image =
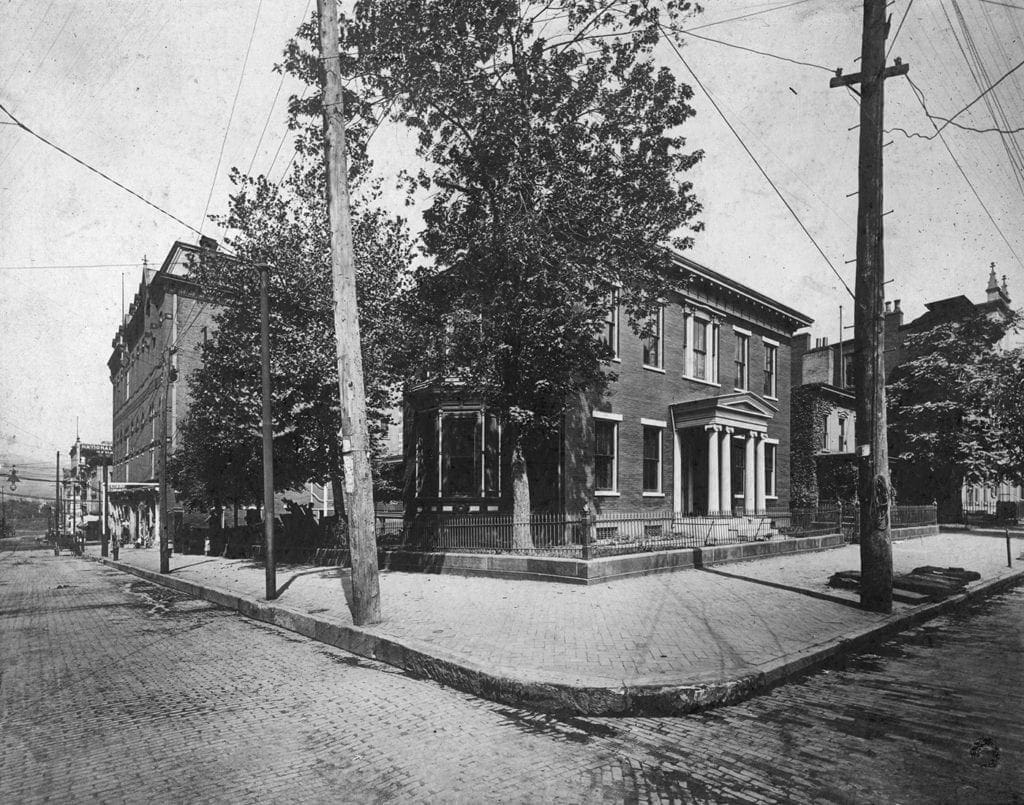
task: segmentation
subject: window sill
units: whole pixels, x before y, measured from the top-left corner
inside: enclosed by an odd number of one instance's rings
[[[776,401],[776,402],[780,399],[776,396],[768,395],[763,395],[766,400]]]
[[[721,388],[721,384],[687,375],[683,375],[683,379],[693,382],[714,387],[717,388]]]
[[[665,498],[665,492],[644,491],[642,493],[642,497],[649,498]]]
[[[644,364],[643,363],[642,368],[646,370],[659,373],[664,374],[666,373],[665,369],[656,366]]]
[[[608,490],[595,490],[594,495],[597,497],[617,497],[621,495],[618,491]]]

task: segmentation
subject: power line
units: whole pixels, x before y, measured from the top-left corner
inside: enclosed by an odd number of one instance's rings
[[[41,265],[37,264],[5,265],[0,266],[0,270],[49,269],[83,269],[137,267],[143,264],[135,261],[135,263],[82,264]]]
[[[262,0],[258,0],[257,8],[244,57],[243,62],[224,133],[217,162],[203,214],[201,220],[201,225],[205,222],[215,186],[233,116],[240,91],[244,78],[246,68],[257,25],[262,4]]]
[[[744,51],[798,65],[819,69],[830,73],[834,72],[833,68],[818,64],[799,60],[760,50],[714,38],[694,33],[690,30],[684,29],[677,29],[669,27],[669,29],[678,33]]]
[[[0,109],[12,119],[16,125],[42,142],[91,171],[168,217],[197,234],[202,235],[201,231],[188,224],[178,217],[96,168],[34,131],[16,117],[0,102]]]
[[[938,129],[934,121],[930,121],[936,129],[936,134],[976,198],[991,223],[1011,252],[1023,266],[1024,263],[1000,228],[972,182],[967,175],[964,169],[950,148],[945,138]],[[915,95],[927,115],[927,111],[924,106],[923,95],[907,74],[906,78],[915,91]]]
[[[908,4],[906,8],[894,35],[885,54],[885,59],[887,60],[892,50],[906,20],[914,1],[915,0],[909,0]]]
[[[790,204],[750,150],[737,131],[725,115],[713,97],[687,62],[673,40],[666,33],[666,38],[679,59],[686,68],[712,104],[725,123],[771,187],[806,235],[851,297],[855,297],[853,292]]]
[[[805,3],[811,0],[796,0],[792,2],[770,8],[752,12],[737,16],[717,21],[706,23],[679,31],[682,33],[686,33],[730,22],[744,19],[780,10]]]
[[[953,120],[969,108],[976,102],[984,97],[1009,76],[1024,65],[1024,60],[1022,60],[993,83],[970,102],[949,118],[935,118],[946,122],[937,130],[941,132],[946,126],[951,124]]]

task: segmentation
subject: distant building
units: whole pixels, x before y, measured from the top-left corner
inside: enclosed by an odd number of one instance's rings
[[[176,449],[179,429],[191,402],[186,380],[201,364],[201,345],[212,335],[216,307],[200,297],[199,288],[187,275],[190,258],[197,258],[201,249],[217,249],[216,241],[202,237],[199,246],[175,241],[159,269],[145,267],[137,292],[114,339],[108,366],[112,388],[113,448],[110,501],[115,518],[131,540],[149,543],[159,538],[160,511],[159,486],[164,470],[164,456]],[[167,496],[173,510],[172,525],[181,519],[184,510],[170,489]]]
[[[854,366],[855,344],[852,338],[829,344],[828,338],[819,338],[811,348],[811,334],[801,334],[793,340],[793,419],[794,423],[792,465],[795,496],[824,503],[840,498],[845,499],[856,495]],[[1005,316],[1012,312],[1005,276],[1000,284],[993,267],[989,274],[985,302],[975,303],[963,295],[925,303],[926,313],[905,324],[900,299],[885,304],[885,368],[888,379],[898,366],[914,357],[908,343],[908,337],[945,323],[960,321],[981,313],[993,316]],[[964,485],[961,496],[964,508],[993,508],[996,500],[1021,500],[1022,488],[1005,482],[991,487]]]
[[[674,289],[657,314],[653,336],[642,340],[630,330],[616,299],[610,304],[604,337],[615,353],[612,366],[617,376],[601,400],[569,406],[559,434],[542,447],[530,465],[532,502],[535,510],[577,514],[584,506],[595,512],[665,510],[683,513],[741,514],[789,504],[790,348],[795,331],[812,323],[809,318],[771,298],[684,257],[675,256],[672,278]],[[407,390],[404,411],[407,517],[443,511],[508,512],[511,504],[509,451],[502,434],[501,417],[449,385],[426,381]]]
[[[102,515],[101,506],[101,468],[105,465],[110,465],[112,457],[112,442],[84,443],[77,439],[69,450],[69,463],[62,471],[61,490],[61,508],[64,520],[64,531],[69,532],[77,528],[87,528],[93,523],[98,523]]]

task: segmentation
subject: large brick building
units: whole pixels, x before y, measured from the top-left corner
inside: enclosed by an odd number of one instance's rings
[[[164,472],[163,456],[174,453],[179,429],[191,403],[186,379],[201,363],[201,344],[211,335],[216,307],[201,299],[197,287],[187,276],[190,257],[197,256],[200,248],[216,248],[216,242],[204,237],[199,246],[175,241],[159,269],[145,268],[137,291],[112,343],[112,353],[108,362],[112,388],[113,446],[110,500],[114,516],[133,540],[148,542],[159,539],[160,515],[159,483]],[[181,517],[182,508],[170,490],[167,495],[177,519]],[[162,450],[162,440],[166,440],[167,451]]]
[[[661,509],[687,513],[752,512],[789,504],[790,350],[795,331],[812,323],[807,316],[683,256],[674,257],[673,291],[658,313],[654,336],[643,341],[633,333],[617,303],[610,308],[603,336],[615,353],[612,368],[617,376],[602,399],[573,405],[564,417],[561,432],[530,465],[531,497],[535,510],[575,513],[588,506],[597,511]],[[452,388],[426,382],[406,392],[405,455],[408,468],[406,494],[407,516],[432,511],[508,511],[510,502],[508,455],[502,444],[500,418]]]

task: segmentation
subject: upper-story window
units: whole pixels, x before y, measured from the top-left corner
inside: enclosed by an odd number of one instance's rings
[[[651,332],[649,336],[643,340],[643,366],[651,368],[663,369],[663,343],[664,307],[660,306],[650,320]]]
[[[718,383],[718,339],[719,329],[717,324],[709,319],[691,316],[692,340],[687,359],[687,365],[690,377],[712,383]]]
[[[845,362],[844,383],[846,387],[852,387],[855,383],[855,365],[852,355],[844,355],[843,359]]]
[[[826,452],[829,448],[829,417],[827,416],[822,417],[820,427],[820,440],[819,449]]]
[[[763,392],[766,397],[776,398],[778,396],[777,381],[777,369],[778,347],[771,344],[765,343],[764,348],[764,375]]]
[[[747,390],[749,387],[749,351],[750,335],[738,331],[734,334],[736,339],[735,346],[735,389],[740,390]]]
[[[847,442],[848,430],[847,425],[848,421],[846,416],[841,416],[838,420],[838,438],[839,442],[838,446],[839,452],[846,452],[848,448]]]
[[[619,357],[619,296],[617,291],[612,291],[607,298],[607,307],[604,322],[604,327],[600,335],[601,341],[612,350],[614,359]]]

